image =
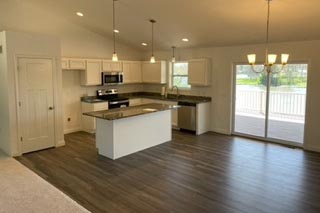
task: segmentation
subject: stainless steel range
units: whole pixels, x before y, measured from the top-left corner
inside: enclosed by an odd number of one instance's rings
[[[117,108],[128,107],[129,105],[129,100],[130,99],[126,98],[119,97],[117,89],[104,89],[100,90],[97,90],[97,97],[98,99],[107,100],[108,102],[108,108],[111,109]]]

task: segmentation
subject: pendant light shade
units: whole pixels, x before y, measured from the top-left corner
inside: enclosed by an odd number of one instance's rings
[[[246,57],[248,57],[248,61],[250,65],[251,65],[255,64],[256,60],[256,54],[250,54]]]
[[[175,55],[175,48],[177,47],[173,46],[172,47],[172,61],[171,59],[172,63],[175,63],[176,60]]]
[[[150,59],[150,63],[155,63],[156,61],[154,55],[154,23],[156,23],[156,21],[152,19],[150,20],[152,27],[152,54]]]
[[[248,61],[248,62],[251,66],[252,70],[255,72],[260,73],[266,70],[268,73],[273,72],[271,68],[276,62],[277,58],[277,54],[270,54],[268,53],[269,39],[270,18],[270,5],[272,0],[266,0],[268,4],[267,12],[267,16],[266,35],[266,45],[265,56],[264,69],[259,71],[254,68],[256,61],[256,54],[251,54],[247,55]],[[281,54],[281,61],[282,67],[280,71],[278,72],[281,72],[284,68],[285,65],[287,65],[289,57],[289,54]]]
[[[118,57],[116,51],[116,33],[119,32],[116,28],[115,19],[115,2],[118,0],[113,0],[113,45],[114,49],[112,57],[112,61],[118,61]]]
[[[286,64],[288,63],[289,55],[290,54],[281,54],[281,63],[285,65]]]
[[[277,57],[277,55],[275,54],[268,54],[268,63],[267,61],[268,65],[272,65],[275,64]]]
[[[117,53],[114,52],[112,56],[112,61],[116,61],[114,62],[118,61],[118,58]]]
[[[155,57],[152,55],[150,59],[150,63],[155,63],[156,61],[155,62]]]

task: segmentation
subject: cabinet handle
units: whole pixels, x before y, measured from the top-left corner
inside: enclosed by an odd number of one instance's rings
[[[50,110],[54,110],[55,108],[50,106],[49,109]]]

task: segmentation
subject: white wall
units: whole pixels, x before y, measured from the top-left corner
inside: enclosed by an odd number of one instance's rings
[[[0,2],[0,31],[5,30],[19,31],[32,32],[36,32],[55,36],[60,38],[61,42],[61,55],[64,56],[87,57],[102,57],[111,58],[113,50],[113,44],[111,39],[99,35],[80,26],[67,21],[62,17],[52,13],[50,11],[44,10],[37,5],[29,1],[13,0],[5,0]],[[118,44],[117,49],[120,60],[125,59],[141,59],[141,53],[132,48],[131,48],[126,45]]]
[[[60,42],[58,38],[49,36],[30,33],[20,33],[7,31],[1,33],[1,38],[5,37],[6,43],[6,59],[7,67],[1,71],[4,78],[0,81],[5,81],[3,90],[5,94],[1,95],[1,101],[3,100],[0,112],[3,116],[5,123],[1,123],[3,129],[1,132],[7,131],[0,136],[5,136],[1,142],[1,147],[8,155],[15,156],[21,154],[18,131],[17,102],[17,79],[16,70],[18,57],[48,57],[53,58],[56,67],[60,67],[60,61],[61,55]],[[54,86],[55,114],[55,142],[56,146],[64,144],[62,116],[63,109],[62,108],[62,82],[61,69],[57,68],[53,72],[55,76],[53,80]]]
[[[0,33],[0,46],[2,46],[2,53],[0,53],[0,140],[1,138],[0,145],[0,149],[1,149],[6,153],[10,153],[11,151],[11,144],[9,143],[10,139],[10,128],[9,124],[10,124],[9,110],[9,106],[8,101],[9,103],[8,81],[8,73],[6,72],[7,68],[7,62],[6,58],[7,58],[5,33]]]
[[[194,58],[208,57],[212,59],[212,86],[206,88],[200,89],[200,93],[207,94],[212,97],[212,108],[211,127],[212,131],[228,134],[230,134],[232,129],[232,94],[233,72],[233,67],[234,63],[246,63],[246,55],[249,53],[257,53],[259,57],[257,60],[264,61],[263,57],[265,45],[249,45],[245,46],[226,47],[208,48],[186,49],[178,49],[177,56],[178,60],[186,60]],[[320,80],[320,57],[319,53],[320,45],[320,41],[305,41],[301,42],[275,43],[270,45],[270,51],[277,53],[290,53],[290,62],[309,62],[308,88],[306,120],[305,143],[305,148],[320,151],[320,133],[319,129],[320,125],[320,99],[318,96],[320,89],[319,78]],[[168,61],[171,56],[171,51],[164,51],[155,53],[157,60],[163,59]],[[149,86],[145,89],[152,90],[157,86]],[[149,56],[147,53],[144,58],[148,60]]]
[[[80,26],[67,21],[63,18],[44,10],[36,5],[27,1],[11,0],[7,0],[0,3],[0,30],[8,30],[43,33],[59,37],[61,41],[61,55],[66,57],[99,58],[111,58],[113,51],[113,43],[112,39],[104,37],[88,30]],[[64,127],[66,132],[79,129],[81,124],[81,110],[80,97],[84,94],[95,95],[95,90],[99,87],[94,87],[84,88],[80,87],[79,72],[71,71],[66,73],[64,70],[63,75],[63,92],[64,114]],[[126,45],[117,43],[117,51],[120,60],[140,60],[142,57],[142,53]],[[131,86],[121,89],[127,92],[132,91],[141,90],[141,86],[136,87]],[[71,117],[71,122],[66,121],[68,117]]]

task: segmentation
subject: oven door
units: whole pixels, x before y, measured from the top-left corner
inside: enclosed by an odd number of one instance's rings
[[[102,75],[102,85],[111,85],[122,84],[123,82],[123,73],[121,72],[103,72]]]
[[[108,101],[108,108],[111,109],[119,108],[128,107],[129,105],[129,101],[127,100],[123,100],[121,101]]]

